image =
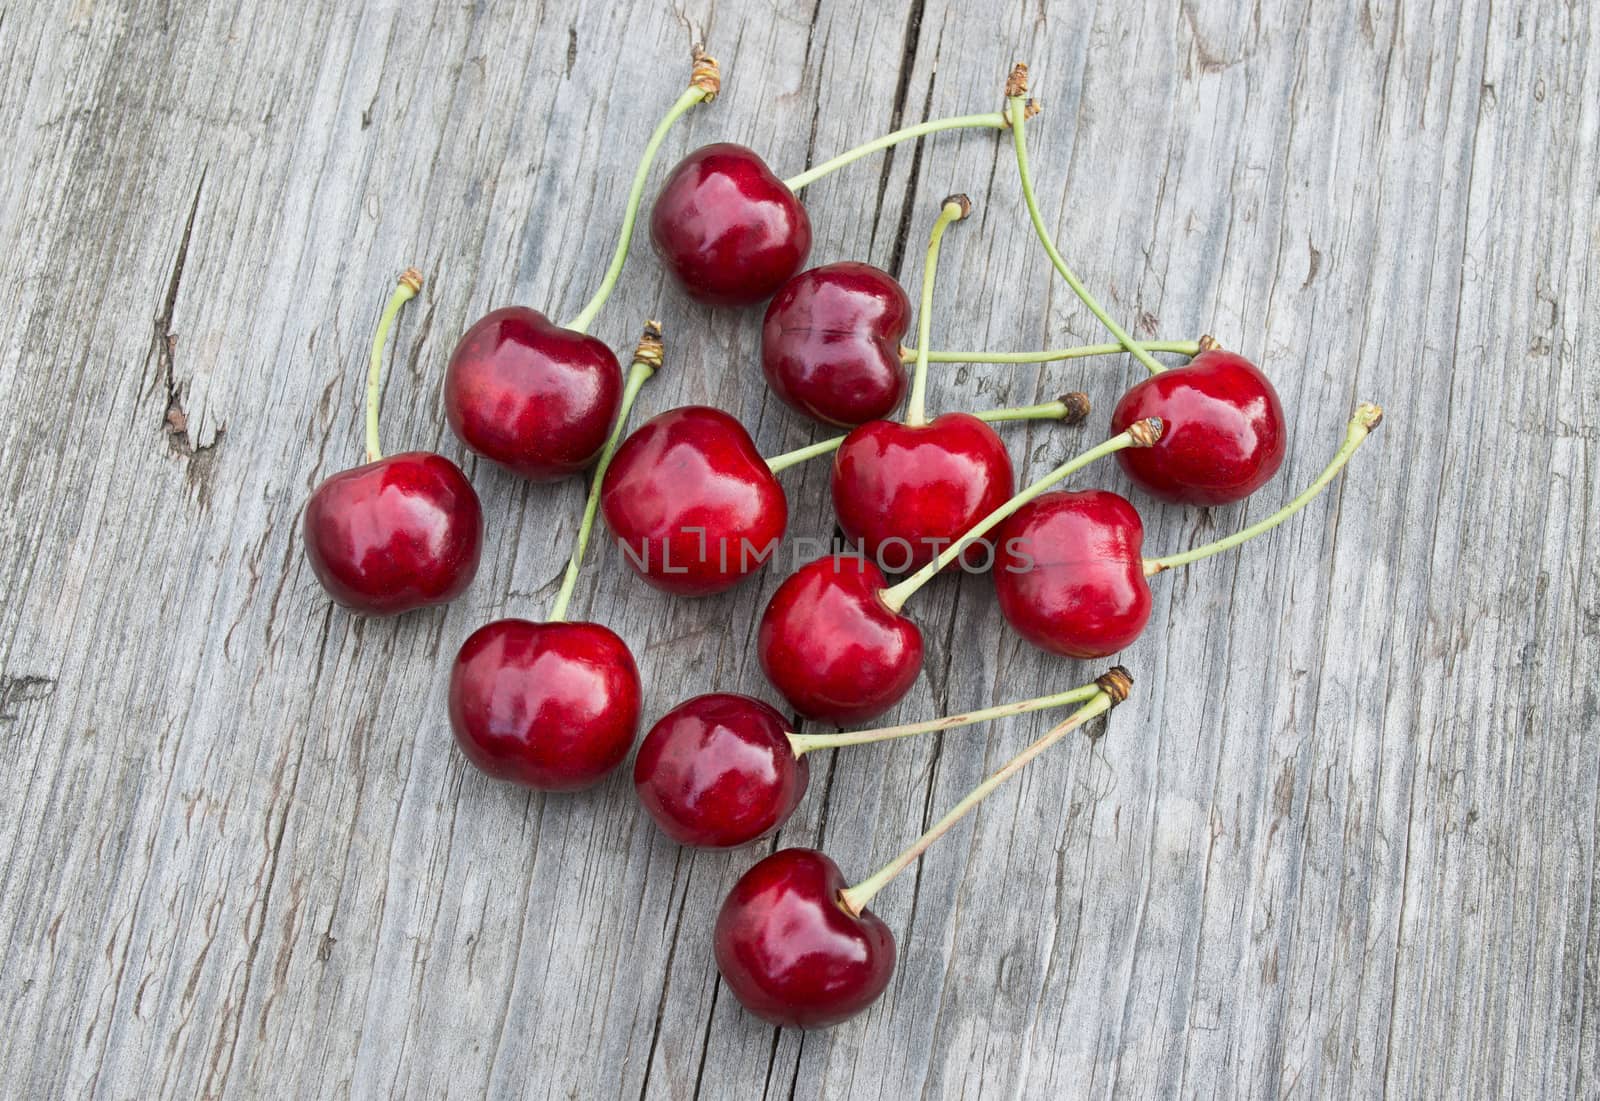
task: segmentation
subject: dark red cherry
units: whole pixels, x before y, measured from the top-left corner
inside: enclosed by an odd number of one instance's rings
[[[596,783],[620,764],[633,744],[640,712],[640,679],[627,644],[603,625],[579,622],[536,623],[519,619],[502,619],[480,628],[463,643],[451,670],[448,698],[450,722],[460,747],[472,763],[491,776],[546,791],[576,790]]]
[[[653,726],[641,744],[634,766],[634,783],[641,803],[664,832],[682,844],[718,848],[738,846],[770,834],[788,820],[807,789],[810,765],[804,756],[797,757],[789,740],[789,723],[767,703],[744,695],[718,693],[694,697],[672,709]]]
[[[1151,615],[1152,601],[1141,553],[1144,528],[1136,510],[1124,497],[1105,490],[1046,493],[1025,505],[997,529],[997,555],[992,574],[1002,615],[1023,638],[1046,650],[1076,658],[1103,657],[1124,649],[1140,635]]]
[[[665,268],[694,300],[716,306],[749,306],[766,300],[801,269],[812,245],[810,221],[800,201],[750,148],[721,142],[691,152],[667,177],[651,211],[651,241]]]
[[[641,425],[618,449],[602,480],[601,511],[629,566],[654,587],[679,595],[702,596],[727,590],[769,559],[787,525],[787,497],[743,426],[732,415],[706,406],[691,406],[668,411]]]
[[[452,430],[471,450],[532,481],[548,481],[568,476],[590,465],[603,447],[619,408],[623,377],[616,356],[598,339],[552,324],[539,312],[522,306],[492,310],[466,331],[450,357],[443,388],[445,411]]]
[[[990,425],[968,414],[952,412],[919,427],[875,420],[852,431],[834,456],[831,485],[836,518],[846,536],[861,545],[867,557],[889,571],[913,570],[931,561],[972,526],[1012,497],[1015,473],[1003,442]],[[986,567],[992,558],[986,547],[974,545],[964,558],[974,569]]]
[[[443,455],[408,451],[330,476],[317,487],[305,508],[302,530],[307,558],[318,580],[338,604],[367,614],[387,615],[453,600],[468,587],[479,565],[484,522],[479,499],[461,469]]]
[[[1181,504],[1212,506],[1236,502],[1256,491],[1276,473],[1285,457],[1287,433],[1279,397],[1268,379],[1248,359],[1216,347],[1200,353],[1185,366],[1165,370],[1135,385],[1121,398],[1112,415],[1112,433],[1119,433],[1138,420],[1158,416],[1167,427],[1155,446],[1118,452],[1118,461],[1135,483],[1158,499]]]
[[[837,865],[821,851],[790,847],[763,859],[741,877],[720,907],[713,933],[714,954],[719,971],[731,992],[752,1014],[779,1026],[817,1029],[836,1024],[866,1009],[886,989],[897,961],[893,933],[872,911],[864,909],[859,916],[846,909],[840,894],[847,886]]]
[[[889,416],[900,404],[909,381],[900,356],[901,341],[910,325],[911,306],[907,295],[893,276],[865,263],[842,262],[811,269],[786,282],[766,309],[762,335],[762,367],[772,391],[792,408],[824,422],[848,427]]]
[[[812,719],[841,725],[855,723],[881,714],[904,696],[918,676],[923,658],[923,636],[913,621],[886,606],[880,594],[887,587],[883,573],[872,563],[854,555],[831,555],[804,565],[775,591],[761,617],[758,634],[758,658],[767,677],[795,710]]]

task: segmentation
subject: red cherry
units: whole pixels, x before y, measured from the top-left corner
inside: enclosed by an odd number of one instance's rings
[[[766,561],[785,531],[788,513],[785,493],[743,426],[727,413],[706,406],[689,406],[665,412],[640,426],[619,448],[606,471],[601,490],[601,510],[629,565],[655,588],[681,595],[702,596],[727,590]]]
[[[330,476],[315,489],[305,509],[302,529],[306,553],[315,576],[337,603],[372,615],[388,615],[453,600],[467,589],[479,565],[484,523],[479,499],[461,469],[440,454],[409,451]]]
[[[492,310],[466,331],[451,356],[442,388],[447,418],[453,431],[471,450],[532,481],[548,481],[568,476],[590,465],[601,450],[618,411],[623,379],[616,357],[604,343],[592,337],[553,324],[537,311],[522,306]]]
[[[950,413],[919,427],[878,420],[854,429],[839,448],[832,467],[831,489],[838,524],[848,538],[860,544],[867,556],[887,570],[914,570],[929,562],[969,528],[1012,497],[1015,477],[1007,449],[992,427],[970,414]],[[976,544],[964,558],[975,569],[987,564],[990,552]]]
[[[1047,493],[1024,506],[997,529],[998,554],[992,573],[1002,615],[1021,636],[1043,649],[1078,659],[1108,656],[1130,645],[1140,634],[1151,616],[1152,598],[1144,571],[1142,522],[1132,504],[1118,494],[1101,490]]]
[[[716,919],[713,938],[716,965],[732,993],[750,1012],[775,1025],[804,1028],[830,1027],[862,1011],[881,995],[893,974],[897,955],[893,933],[870,909],[853,914],[841,900],[846,884],[838,866],[821,851],[792,847],[772,854],[745,873],[728,895]]]
[[[900,700],[916,680],[923,658],[923,640],[917,625],[884,603],[885,577],[875,565],[854,555],[831,555],[806,564],[776,590],[763,613],[758,632],[758,658],[767,677],[796,711],[810,718],[842,725],[876,716]]]
[[[911,305],[905,292],[890,274],[865,263],[842,262],[811,269],[786,282],[766,309],[762,335],[762,367],[773,393],[794,409],[827,423],[851,427],[888,416],[900,405],[908,382],[899,349],[910,324]]]
[[[535,623],[517,618],[488,623],[466,639],[452,666],[448,699],[451,725],[460,746],[471,762],[489,775],[545,791],[577,790],[597,782],[623,761],[635,738],[640,710],[640,679],[631,654],[622,639],[602,625],[578,622]]]
[[[719,693],[698,696],[678,705],[661,718],[646,735],[635,761],[634,781],[640,802],[665,832],[682,844],[718,848],[741,845],[772,833],[789,818],[808,788],[809,762],[794,752],[789,740],[789,724],[779,712],[761,701],[744,695]]]
[[[1278,470],[1285,456],[1287,431],[1278,394],[1263,373],[1242,356],[1215,347],[1200,353],[1185,366],[1164,370],[1132,387],[1117,404],[1112,417],[1112,432],[1121,431],[1136,420],[1159,416],[1168,428],[1156,446],[1119,453],[1118,460],[1131,479],[1154,497],[1174,503],[1213,506],[1242,500],[1266,483]]]
[[[794,194],[750,148],[721,142],[693,151],[670,172],[654,204],[650,222],[652,243],[665,268],[693,299],[714,306],[748,306],[768,299],[802,267],[811,246],[811,227],[806,211]]]

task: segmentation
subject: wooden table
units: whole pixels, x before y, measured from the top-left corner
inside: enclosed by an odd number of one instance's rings
[[[1065,4],[655,4],[220,2],[11,4],[0,22],[0,483],[0,1094],[19,1097],[511,1095],[582,1097],[1571,1096],[1600,1090],[1596,840],[1600,759],[1600,558],[1595,552],[1600,421],[1600,4]],[[491,525],[478,582],[451,608],[370,622],[332,608],[302,560],[298,516],[318,479],[359,461],[365,345],[396,271],[415,262],[430,281],[397,328],[384,438],[463,457],[440,412],[438,382],[453,340],[486,308],[521,302],[569,315],[607,260],[637,148],[686,80],[690,44],[704,40],[725,64],[726,91],[669,137],[662,164],[711,139],[751,143],[784,175],[900,123],[996,108],[1010,61],[1029,59],[1044,113],[1030,128],[1046,218],[1088,283],[1144,337],[1216,335],[1261,362],[1282,392],[1293,437],[1282,475],[1246,504],[1204,512],[1141,502],[1152,550],[1181,549],[1267,514],[1323,466],[1358,398],[1384,402],[1389,419],[1330,496],[1246,551],[1158,580],[1152,628],[1122,657],[1139,682],[1098,743],[1079,738],[1043,758],[874,902],[902,947],[896,980],[870,1013],[828,1033],[776,1032],[746,1015],[717,981],[708,935],[719,898],[757,854],[684,852],[642,816],[623,773],[588,794],[546,798],[485,780],[454,749],[442,707],[448,661],[469,631],[498,614],[540,615],[556,590],[585,487],[532,487],[468,458]],[[1030,236],[1007,143],[975,132],[934,138],[842,171],[808,190],[817,261],[867,259],[919,286],[921,251],[941,195],[968,191],[976,215],[947,236],[934,332],[938,345],[1017,350],[1104,339]],[[825,758],[780,844],[821,844],[854,876],[878,865],[1050,720],[1039,716]],[[638,412],[709,401],[735,412],[768,454],[820,436],[768,395],[757,369],[758,313],[709,312],[668,285],[643,240],[595,332],[623,349],[647,315],[667,325],[667,367]],[[770,692],[752,658],[752,628],[777,571],[714,600],[672,600],[641,586],[612,553],[590,563],[574,611],[614,626],[640,658],[651,718],[693,691]],[[984,578],[944,578],[913,604],[931,651],[903,719],[1065,688],[1099,669],[1045,657],[1007,633]],[[1046,367],[935,367],[934,408],[1026,403],[1082,387],[1099,407],[1089,426],[1007,429],[1019,465],[1036,474],[1091,441],[1137,365],[1119,357]],[[786,473],[794,535],[829,534],[825,463]]]

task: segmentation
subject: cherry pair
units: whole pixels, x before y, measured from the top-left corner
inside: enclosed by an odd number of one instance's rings
[[[885,991],[897,963],[893,931],[867,907],[870,900],[999,786],[1052,745],[1126,698],[1133,682],[1125,669],[1115,667],[1099,679],[1087,703],[989,776],[901,854],[866,879],[849,886],[837,864],[818,849],[786,848],[758,862],[737,881],[720,908],[713,930],[713,950],[718,969],[731,992],[752,1014],[781,1027],[818,1028],[832,1026],[866,1009]]]

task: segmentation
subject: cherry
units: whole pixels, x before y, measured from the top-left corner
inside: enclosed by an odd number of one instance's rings
[[[1119,401],[1111,417],[1114,431],[1137,419],[1158,416],[1171,427],[1156,446],[1136,453],[1122,453],[1118,460],[1132,481],[1154,496],[1174,503],[1211,506],[1242,500],[1266,483],[1279,470],[1286,452],[1286,430],[1279,396],[1263,373],[1243,357],[1210,344],[1185,366],[1163,370],[1131,388]]]
[[[479,499],[460,467],[440,454],[418,451],[383,457],[378,441],[378,416],[381,397],[382,353],[387,333],[400,309],[421,289],[422,276],[410,268],[401,277],[382,314],[372,347],[367,392],[367,464],[329,476],[314,489],[303,514],[302,535],[307,559],[317,580],[337,603],[365,614],[388,615],[454,600],[469,586],[479,565],[484,523]]]
[[[720,848],[742,845],[768,835],[786,822],[804,795],[809,779],[807,753],[912,736],[1088,700],[1099,690],[1094,684],[1064,692],[910,724],[842,733],[809,735],[792,732],[782,715],[767,704],[748,696],[722,693],[697,696],[673,708],[654,725],[641,744],[634,766],[634,783],[641,803],[664,832],[682,844]]]
[[[451,354],[443,385],[444,408],[450,427],[470,450],[531,481],[544,482],[563,478],[589,467],[599,454],[616,419],[624,382],[617,359],[604,343],[588,334],[588,329],[614,289],[625,262],[649,170],[672,124],[696,104],[713,100],[721,87],[717,62],[697,51],[689,86],[656,127],[640,158],[625,208],[622,229],[607,270],[591,299],[571,321],[558,326],[537,310],[516,306],[492,310],[468,328]]]
[[[760,861],[739,879],[720,908],[713,930],[713,950],[718,969],[732,994],[753,1014],[780,1027],[819,1028],[834,1025],[868,1008],[886,989],[896,964],[895,940],[887,925],[866,907],[872,898],[996,788],[1054,743],[1127,697],[1132,678],[1120,666],[1101,677],[1091,700],[988,777],[912,845],[869,878],[849,887],[836,863],[816,849],[785,848]]]
[[[892,414],[904,396],[907,380],[899,346],[909,327],[912,306],[902,287],[890,274],[865,263],[843,262],[810,269],[785,282],[766,310],[762,333],[762,367],[771,390],[790,407],[826,423],[853,427]]]
[[[467,638],[452,664],[448,697],[451,728],[463,752],[472,763],[491,776],[546,791],[576,790],[596,783],[620,764],[634,741],[640,712],[641,683],[633,657],[622,639],[601,624],[565,621],[598,507],[599,486],[639,390],[662,364],[660,328],[650,321],[637,348],[622,398],[617,423],[602,451],[564,579],[546,623],[513,618],[492,621]]]
[[[1001,613],[1021,637],[1046,650],[1077,658],[1103,657],[1125,648],[1141,634],[1151,614],[1152,599],[1147,580],[1150,576],[1228,550],[1278,525],[1321,493],[1383,417],[1379,406],[1362,404],[1348,425],[1343,445],[1315,482],[1278,512],[1236,534],[1181,554],[1152,559],[1141,557],[1143,527],[1136,510],[1124,497],[1103,490],[1045,494],[1016,511],[999,529],[1001,549],[992,573]]]
[[[1083,466],[1128,446],[1147,446],[1159,436],[1159,422],[1143,422],[1063,464],[985,516],[910,577],[889,588],[879,567],[859,556],[834,554],[808,563],[777,588],[763,612],[757,636],[758,658],[769,680],[795,710],[812,719],[837,723],[853,722],[881,713],[902,698],[915,680],[922,662],[923,644],[920,629],[899,611],[912,595],[1019,508]]]

